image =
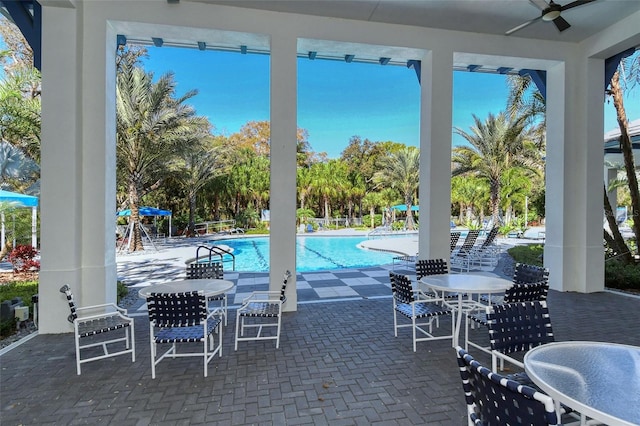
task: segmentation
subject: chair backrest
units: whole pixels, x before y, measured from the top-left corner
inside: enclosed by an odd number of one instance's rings
[[[284,274],[283,283],[281,290],[280,301],[284,303],[286,300],[286,295],[285,295],[287,283],[288,281],[291,277],[291,272],[287,269]]]
[[[186,274],[187,279],[223,279],[224,276],[223,265],[221,262],[212,262],[210,263],[192,263],[187,265]]]
[[[545,282],[537,282],[539,283],[525,284],[513,284],[510,288],[505,291],[504,299],[504,303],[511,303],[532,301],[541,300],[546,300],[548,294],[549,284]]]
[[[392,272],[389,272],[390,280],[392,288],[393,296],[398,302],[403,303],[410,303],[414,301],[413,290],[411,281],[408,276],[401,274],[396,274]]]
[[[67,299],[70,310],[70,314],[67,318],[70,323],[72,323],[77,319],[77,315],[75,302],[70,288],[68,285],[64,285],[60,288],[60,292],[65,294]]]
[[[548,283],[549,277],[549,270],[546,268],[529,264],[517,263],[514,271],[513,282],[517,284],[527,284],[545,282],[543,283]]]
[[[453,252],[458,242],[461,235],[461,233],[459,232],[451,232],[450,237],[450,252]]]
[[[448,267],[447,261],[443,259],[421,259],[416,261],[416,276],[418,280],[426,276],[433,275],[447,274],[449,272]]]
[[[482,244],[480,248],[480,250],[484,250],[488,248],[489,246],[493,244],[497,236],[499,231],[499,227],[493,227],[489,232],[487,236]]]
[[[467,404],[470,408],[470,418],[475,424],[492,425],[557,425],[558,421],[553,400],[547,395],[491,371],[480,364],[461,347],[456,347],[457,359]]]
[[[174,293],[152,293],[147,299],[148,313],[150,322],[159,327],[187,327],[201,324],[206,320],[208,313],[206,297],[203,292],[192,291],[194,292]]]
[[[471,250],[475,244],[480,232],[480,230],[469,230],[465,239],[460,249],[460,252],[466,253],[467,252],[472,251]]]
[[[506,354],[523,351],[554,341],[554,337],[546,301],[522,302],[487,306],[486,311],[491,349]]]

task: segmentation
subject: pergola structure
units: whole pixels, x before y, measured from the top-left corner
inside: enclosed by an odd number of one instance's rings
[[[640,6],[600,31],[582,39],[560,38],[523,38],[524,31],[514,35],[474,32],[471,21],[458,25],[452,21],[447,29],[375,21],[355,13],[359,7],[384,2],[346,2],[340,17],[317,16],[313,7],[332,2],[286,2],[309,5],[309,14],[296,14],[229,6],[235,4],[252,6],[275,2],[149,1],[116,1],[42,0],[42,101],[41,272],[40,276],[41,334],[69,331],[64,305],[57,290],[64,282],[72,287],[81,306],[116,301],[116,273],[113,213],[115,209],[115,57],[118,44],[133,41],[199,48],[234,49],[241,53],[261,52],[270,54],[271,156],[271,281],[276,285],[284,269],[295,270],[296,172],[297,88],[297,62],[300,57],[360,60],[382,64],[412,66],[421,81],[420,132],[420,198],[423,214],[419,234],[420,258],[447,258],[449,249],[453,69],[463,69],[530,70],[545,81],[547,117],[546,195],[547,237],[545,247],[545,266],[550,269],[550,287],[560,291],[594,292],[604,289],[604,262],[602,248],[603,85],[606,59],[640,45]],[[294,283],[288,287],[286,310],[298,309]],[[584,13],[601,6],[583,6]]]

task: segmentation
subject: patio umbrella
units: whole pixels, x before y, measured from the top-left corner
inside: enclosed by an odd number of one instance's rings
[[[406,212],[407,210],[407,205],[405,204],[400,204],[398,205],[392,206],[391,209]],[[411,211],[419,211],[419,206],[417,205],[412,205],[411,207]]]

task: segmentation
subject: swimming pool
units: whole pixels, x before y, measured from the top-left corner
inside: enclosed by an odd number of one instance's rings
[[[367,238],[365,237],[308,237],[297,237],[296,254],[297,264],[295,269],[299,272],[309,272],[314,271],[369,267],[392,263],[393,259],[397,254],[360,249],[356,246]],[[269,270],[269,237],[249,237],[247,238],[229,239],[210,241],[212,245],[224,244],[234,249],[236,265],[236,271],[247,272],[264,272]]]

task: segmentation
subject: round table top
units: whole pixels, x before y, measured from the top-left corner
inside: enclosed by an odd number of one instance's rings
[[[554,399],[590,417],[607,424],[626,425],[635,425],[640,423],[640,405],[637,400],[640,393],[640,347],[602,342],[567,341],[550,343],[536,347],[527,352],[524,358],[525,370],[530,378],[544,391]]]
[[[503,292],[512,286],[514,282],[500,277],[471,274],[460,274],[443,274],[426,276],[420,279],[420,282],[436,290],[463,293],[486,293]]]
[[[221,279],[183,279],[168,282],[150,285],[139,290],[139,297],[145,299],[151,295],[151,293],[176,293],[198,291],[203,291],[206,297],[210,297],[224,293],[232,289],[234,285],[232,281]]]

